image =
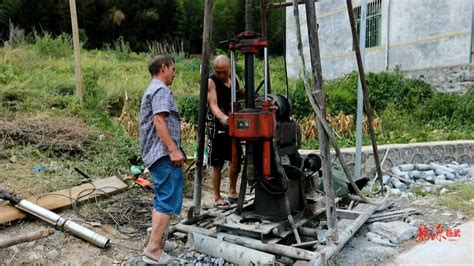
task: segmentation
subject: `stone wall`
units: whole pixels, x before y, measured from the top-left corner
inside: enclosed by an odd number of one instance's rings
[[[463,65],[451,67],[443,67],[420,70],[414,71],[410,71],[402,72],[404,76],[408,78],[419,79],[423,80],[433,85],[436,90],[441,92],[454,93],[463,93],[468,91],[474,89],[474,64],[470,64],[466,65]]]
[[[474,166],[474,140],[460,140],[456,141],[446,141],[406,144],[396,144],[382,145],[378,146],[380,161],[384,158],[386,152],[389,152],[384,162],[383,169],[397,165],[407,163],[423,163],[438,162],[443,164],[455,161],[459,163],[467,163]],[[364,177],[373,177],[375,172],[375,163],[373,155],[372,146],[364,146],[362,149],[362,172]],[[343,157],[352,174],[354,170],[355,148],[345,148],[341,150]],[[301,154],[306,154],[312,152],[319,155],[319,151],[315,150],[300,150]],[[332,161],[338,162],[333,151],[332,153]]]

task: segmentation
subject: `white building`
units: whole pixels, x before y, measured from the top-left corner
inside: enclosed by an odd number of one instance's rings
[[[422,78],[436,85],[438,90],[456,92],[474,88],[474,68],[473,64],[474,56],[474,0],[368,0],[366,36],[366,59],[365,67],[367,72],[377,72],[399,68],[409,77]],[[329,80],[357,70],[356,60],[353,50],[352,38],[345,0],[323,0],[316,4],[317,20],[319,24],[319,36],[323,78]],[[297,78],[302,68],[298,54],[296,43],[296,28],[292,5],[286,11],[286,38],[288,73],[290,77]],[[305,9],[303,4],[299,8],[304,51],[308,70],[310,66]],[[355,18],[360,17],[361,0],[353,0]]]

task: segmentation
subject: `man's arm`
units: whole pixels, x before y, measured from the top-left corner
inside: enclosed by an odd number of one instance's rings
[[[212,113],[223,125],[227,125],[228,123],[227,122],[228,116],[222,112],[218,106],[217,99],[216,86],[213,80],[209,78],[208,85],[208,104],[210,109]]]
[[[160,139],[165,145],[168,151],[171,161],[174,166],[179,167],[183,165],[184,161],[184,156],[181,151],[171,137],[168,126],[166,122],[166,118],[168,114],[166,112],[162,112],[154,115],[154,124],[158,135]]]

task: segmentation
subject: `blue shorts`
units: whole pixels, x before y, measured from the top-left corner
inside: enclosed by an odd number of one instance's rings
[[[154,186],[154,209],[158,212],[170,215],[176,215],[180,214],[182,205],[184,184],[182,167],[174,167],[168,155],[157,160],[149,169],[153,178]]]

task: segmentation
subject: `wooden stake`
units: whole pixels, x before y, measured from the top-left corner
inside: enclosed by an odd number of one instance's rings
[[[313,75],[314,91],[315,99],[320,108],[321,114],[324,120],[326,116],[325,109],[325,98],[323,90],[323,83],[321,65],[321,61],[319,45],[318,26],[316,19],[316,15],[315,4],[313,0],[305,0],[308,36],[309,43],[311,63]],[[329,230],[332,234],[331,239],[337,242],[339,238],[337,230],[337,221],[335,199],[334,183],[331,172],[331,159],[328,135],[324,130],[321,120],[317,120],[318,134],[320,145],[320,149],[322,160],[323,182],[327,200],[326,203],[326,212]]]
[[[334,186],[331,173],[331,165],[328,136],[323,127],[322,122],[318,120],[317,122],[321,156],[322,160],[323,181],[324,189],[326,193],[325,201],[326,205],[326,211],[328,226],[328,241],[338,241],[337,224],[337,220],[335,204],[335,199]],[[314,11],[311,18],[307,14],[308,27],[310,44],[311,60],[314,78],[314,91],[321,119],[325,120],[324,101],[324,95],[322,89],[322,77],[319,50],[318,37],[309,29],[316,29],[316,15]],[[316,105],[312,94],[309,89],[308,78],[306,73],[302,42],[300,22],[299,17],[298,2],[297,0],[293,0],[294,14],[296,24],[297,44],[298,50],[302,61],[303,69],[303,78],[305,85],[305,91],[312,105]],[[314,8],[314,1],[308,0],[310,5],[313,5],[313,10]],[[306,9],[308,13],[308,3]]]
[[[210,46],[212,35],[212,28],[213,14],[212,12],[213,0],[206,0],[205,2],[203,34],[202,61],[201,67],[200,98],[200,102],[198,122],[198,148],[196,161],[195,176],[193,192],[193,202],[194,206],[193,215],[197,217],[200,215],[202,186],[202,172],[204,148],[205,132],[205,121],[207,101],[208,81],[210,50]]]
[[[76,5],[75,0],[69,0],[71,19],[73,39],[74,52],[75,64],[75,70],[76,90],[76,94],[82,104],[83,101],[83,93],[81,75],[80,48],[78,28],[77,18]]]

